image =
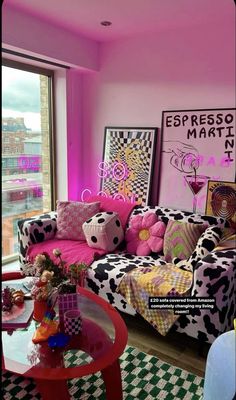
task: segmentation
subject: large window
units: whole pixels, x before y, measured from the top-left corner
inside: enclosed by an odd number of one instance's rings
[[[30,217],[51,210],[54,202],[52,137],[52,71],[17,63],[9,60],[4,60],[2,68],[2,191],[2,251],[3,261],[17,253],[17,220]]]

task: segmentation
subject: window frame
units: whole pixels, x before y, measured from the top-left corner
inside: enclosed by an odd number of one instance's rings
[[[2,60],[2,67],[7,67],[21,70],[33,73],[40,75],[44,75],[50,78],[48,82],[48,95],[49,129],[49,143],[50,165],[50,175],[51,197],[51,208],[55,210],[56,202],[56,150],[55,127],[55,88],[54,69],[47,69],[40,66],[34,65],[16,60],[9,59],[5,57]],[[14,253],[7,256],[2,257],[2,265],[3,265],[18,259],[18,253]]]

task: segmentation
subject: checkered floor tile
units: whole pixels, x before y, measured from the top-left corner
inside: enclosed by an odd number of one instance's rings
[[[166,363],[153,356],[144,353],[133,347],[127,346],[124,353],[120,358],[122,375],[123,395],[124,400],[201,400],[203,391],[203,379],[186,371]],[[41,399],[33,380],[20,377],[7,372],[2,375],[2,382],[3,392],[1,398],[5,400],[21,399],[26,400],[34,400]],[[68,383],[71,399],[90,400],[105,400],[105,388],[100,372],[81,379],[72,379]],[[89,356],[82,352],[75,352],[70,351],[65,354],[65,366],[80,365],[85,363]]]

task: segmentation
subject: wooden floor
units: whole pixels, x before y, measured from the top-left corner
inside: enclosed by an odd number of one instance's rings
[[[180,333],[169,333],[164,337],[159,334],[155,329],[140,316],[131,316],[127,314],[121,313],[121,315],[125,322],[128,329],[128,344],[139,349],[144,352],[153,355],[170,364],[182,368],[199,376],[204,377],[207,354],[210,346],[205,343],[203,355],[199,356],[199,344],[197,340]]]

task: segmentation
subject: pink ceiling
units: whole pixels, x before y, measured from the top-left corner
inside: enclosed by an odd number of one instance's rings
[[[195,24],[199,25],[210,22],[227,24],[227,20],[234,17],[234,0],[46,0],[42,1],[38,0],[4,0],[4,6],[12,6],[18,9],[43,19],[49,22],[83,35],[89,38],[99,41],[108,41],[147,32],[155,32],[166,28],[170,29],[180,25],[189,26]],[[101,26],[100,21],[108,20],[112,22],[112,26],[108,27]]]

